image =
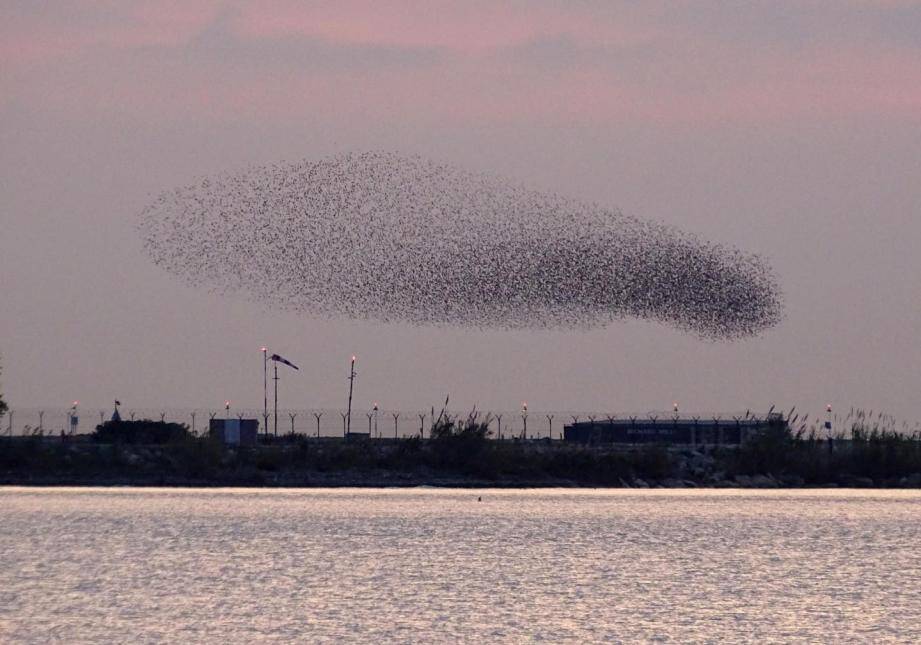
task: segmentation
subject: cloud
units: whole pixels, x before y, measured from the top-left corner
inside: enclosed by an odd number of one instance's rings
[[[234,13],[225,12],[191,39],[184,48],[184,55],[193,63],[209,62],[231,67],[243,66],[255,69],[296,69],[337,73],[347,70],[372,70],[383,67],[393,67],[406,69],[438,63],[445,54],[440,48],[429,46],[402,46],[397,44],[341,42],[317,35],[274,34],[270,37],[265,36],[257,37],[250,32],[236,28],[239,20]]]
[[[912,2],[804,2],[791,7],[760,1],[742,6],[711,2],[580,3],[538,2],[526,6],[488,2],[400,4],[347,1],[332,3],[274,2],[69,3],[53,10],[19,6],[0,29],[0,54],[6,62],[0,80],[0,106],[78,111],[127,112],[138,115],[213,118],[238,114],[292,120],[321,110],[331,118],[382,115],[433,121],[621,124],[630,121],[662,124],[755,123],[790,119],[865,118],[917,120],[921,96],[920,42],[921,10]]]

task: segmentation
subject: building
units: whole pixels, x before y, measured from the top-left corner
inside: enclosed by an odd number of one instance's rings
[[[210,419],[209,434],[217,438],[226,445],[242,445],[247,446],[256,445],[259,425],[258,419]]]
[[[787,423],[782,414],[770,414],[763,417],[732,417],[728,419],[716,418],[645,418],[607,419],[573,423],[564,426],[564,441],[587,444],[631,444],[654,443],[698,445],[739,445],[758,433],[768,429],[788,429]]]

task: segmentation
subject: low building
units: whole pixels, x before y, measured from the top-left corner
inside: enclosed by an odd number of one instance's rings
[[[259,424],[258,420],[254,419],[211,419],[209,429],[210,435],[217,438],[226,445],[242,445],[247,446],[256,445],[257,441]]]
[[[628,444],[651,443],[700,445],[739,445],[758,433],[771,428],[786,429],[788,424],[781,414],[772,414],[762,417],[749,416],[725,419],[719,418],[645,418],[607,419],[572,423],[564,426],[564,440],[569,442],[591,444]]]

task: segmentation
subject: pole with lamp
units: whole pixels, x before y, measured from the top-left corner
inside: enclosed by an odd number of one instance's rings
[[[70,432],[71,436],[76,434],[79,420],[77,409],[80,401],[75,400],[72,404],[69,415]]]
[[[275,384],[274,395],[274,434],[276,438],[278,435],[278,383],[279,379],[278,372],[278,363],[281,363],[290,367],[295,370],[299,370],[298,367],[288,360],[277,354],[273,354],[268,358],[274,362],[274,380]]]
[[[350,434],[351,410],[353,392],[354,380],[357,375],[355,369],[356,356],[351,356],[350,374],[348,378],[350,384],[349,387],[349,391],[347,407],[346,426],[346,435]]]
[[[523,422],[523,440],[527,440],[527,420],[528,414],[527,403],[523,401],[522,406],[522,410],[521,414]]]
[[[268,417],[267,406],[267,363],[268,359],[266,346],[262,346],[261,351],[263,354],[264,380],[264,406],[263,419],[264,433],[268,435],[268,426],[267,421]]]

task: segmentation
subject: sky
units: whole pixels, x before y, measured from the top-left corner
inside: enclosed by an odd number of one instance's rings
[[[671,409],[706,412],[765,410],[772,405],[817,413],[826,405],[883,410],[912,423],[921,418],[921,2],[842,0],[786,2],[413,2],[0,2],[0,387],[10,407],[106,406],[116,398],[134,407],[262,406],[262,345],[303,366],[281,382],[286,407],[344,407],[349,357],[358,355],[357,406],[426,410],[450,395],[454,408],[572,410],[631,412]],[[271,162],[310,159],[363,150],[395,150],[509,178],[530,187],[609,206],[763,256],[775,269],[785,300],[784,321],[755,339],[710,342],[657,323],[630,319],[593,331],[486,331],[333,320],[272,311],[244,299],[187,287],[153,265],[144,254],[135,227],[139,213],[158,193],[197,178]]]

